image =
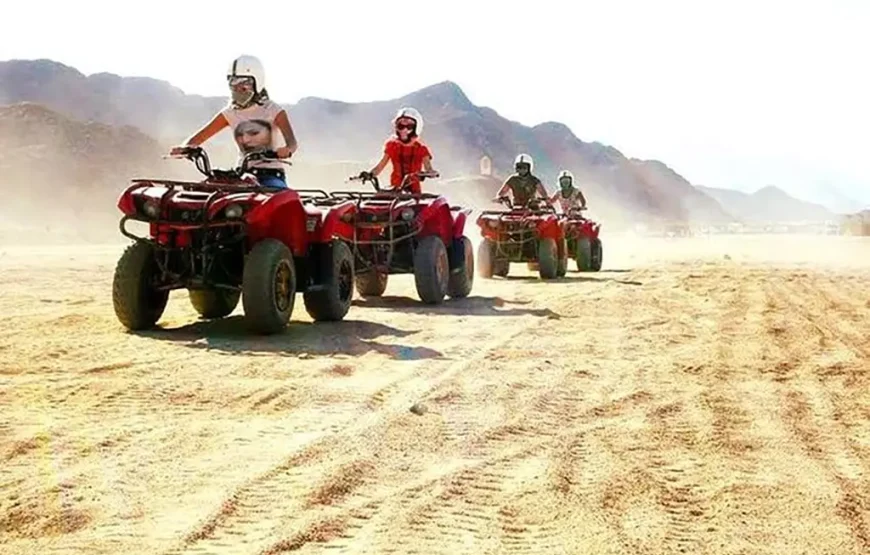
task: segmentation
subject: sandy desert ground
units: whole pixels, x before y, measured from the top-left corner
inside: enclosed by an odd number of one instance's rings
[[[0,248],[0,553],[210,554],[348,553],[455,554],[520,553],[867,554],[870,546],[870,242],[860,238],[722,237],[677,240],[606,238],[604,271],[543,284],[517,264],[510,280],[477,280],[471,298],[434,308],[418,305],[411,278],[395,277],[382,300],[356,301],[344,323],[313,325],[298,303],[296,322],[280,337],[248,337],[238,314],[223,321],[198,322],[183,293],[174,293],[160,330],[137,334],[123,332],[111,309],[110,285],[119,246]]]

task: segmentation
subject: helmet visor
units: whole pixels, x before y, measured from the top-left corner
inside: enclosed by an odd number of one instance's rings
[[[515,168],[517,172],[522,173],[527,173],[529,172],[531,168],[530,164],[524,162],[520,162],[515,165]]]
[[[572,184],[572,178],[568,176],[564,176],[560,178],[559,182],[561,187],[566,188],[571,186]]]

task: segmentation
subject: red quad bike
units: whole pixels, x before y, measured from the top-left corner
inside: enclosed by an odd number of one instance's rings
[[[429,304],[440,304],[445,297],[462,298],[469,296],[473,285],[474,269],[473,248],[470,239],[463,235],[465,222],[471,210],[450,205],[444,196],[429,193],[415,194],[408,192],[409,174],[398,189],[382,190],[375,176],[356,176],[349,179],[371,183],[375,191],[335,191],[309,200],[315,205],[331,204],[350,200],[354,203],[354,210],[342,212],[341,222],[352,226],[351,239],[355,268],[355,284],[357,292],[363,297],[379,297],[385,292],[389,274],[413,274],[418,295],[423,302]],[[421,180],[439,176],[434,172],[421,172],[416,175]]]
[[[524,262],[536,265],[541,279],[551,279],[564,276],[567,271],[567,250],[563,231],[554,208],[541,199],[532,199],[524,207],[513,206],[509,198],[503,197],[499,200],[509,208],[505,211],[489,210],[481,213],[477,221],[483,239],[478,249],[479,274],[485,278],[490,278],[494,275],[504,277],[508,275],[511,262]]]
[[[574,207],[562,216],[562,223],[568,247],[569,257],[574,258],[576,262],[577,270],[581,272],[586,271],[597,272],[601,270],[603,255],[603,247],[599,236],[600,224],[582,216],[582,212],[586,208]]]
[[[342,238],[341,209],[352,209],[352,205],[325,211],[304,203],[293,189],[263,187],[248,172],[248,164],[257,159],[278,159],[272,150],[247,154],[235,170],[212,169],[206,153],[199,147],[191,147],[178,157],[190,159],[207,179],[200,182],[135,179],[121,196],[117,205],[124,215],[120,223],[121,234],[135,241],[124,252],[116,267],[113,286],[114,311],[122,324],[133,331],[152,327],[163,314],[171,289],[188,289],[190,302],[203,318],[220,318],[231,314],[242,297],[246,322],[252,331],[265,335],[285,330],[292,313],[297,292],[302,292],[306,310],[315,321],[336,321],[344,318],[352,301],[353,259],[349,246]],[[126,230],[128,220],[144,221],[151,229],[147,237],[139,237]]]

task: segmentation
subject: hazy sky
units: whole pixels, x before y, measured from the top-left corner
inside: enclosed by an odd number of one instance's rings
[[[868,62],[870,51],[870,0],[695,1],[543,0],[520,3],[442,0],[429,2],[297,0],[242,2],[149,1],[132,3],[46,1],[11,2],[4,6],[0,58],[52,58],[89,73],[107,71],[127,76],[144,75],[169,81],[191,94],[225,95],[225,66],[241,52],[260,56],[266,67],[269,92],[277,100],[291,103],[306,95],[353,101],[387,99],[447,79],[457,82],[476,104],[490,106],[508,118],[530,125],[549,120],[563,121],[583,140],[609,143],[632,157],[661,159],[693,183],[750,190],[773,183],[804,197],[830,186],[870,204],[870,165],[865,161],[870,125]]]

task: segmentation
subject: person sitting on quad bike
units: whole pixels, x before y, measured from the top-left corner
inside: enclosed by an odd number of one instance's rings
[[[432,154],[428,147],[419,139],[424,123],[421,115],[415,108],[405,107],[399,110],[393,120],[395,136],[390,138],[385,142],[383,156],[376,166],[368,172],[361,172],[359,178],[368,180],[379,175],[384,169],[389,161],[393,167],[390,179],[392,189],[399,189],[405,183],[412,194],[422,194],[418,173],[436,173],[431,164]]]
[[[520,207],[527,205],[532,199],[539,198],[549,203],[549,196],[540,179],[532,173],[534,163],[532,157],[527,154],[520,154],[515,161],[515,173],[508,177],[496,194],[494,201],[499,202],[509,192],[511,193],[513,206]]]
[[[265,88],[265,73],[260,60],[254,56],[243,55],[233,61],[227,72],[227,80],[232,96],[226,108],[214,116],[212,120],[188,139],[184,145],[175,147],[170,151],[171,155],[182,155],[188,147],[200,145],[226,127],[231,127],[240,153],[240,160],[248,153],[274,149],[279,159],[289,159],[297,149],[298,145],[286,111],[270,99]],[[252,161],[248,166],[261,185],[272,188],[288,188],[281,160],[265,160]],[[282,132],[284,143],[283,147],[274,131],[275,126]]]
[[[575,209],[585,210],[586,206],[586,200],[579,188],[575,188],[573,175],[569,170],[564,170],[559,173],[558,180],[559,190],[548,200],[552,204],[558,201],[563,213],[566,214]]]

